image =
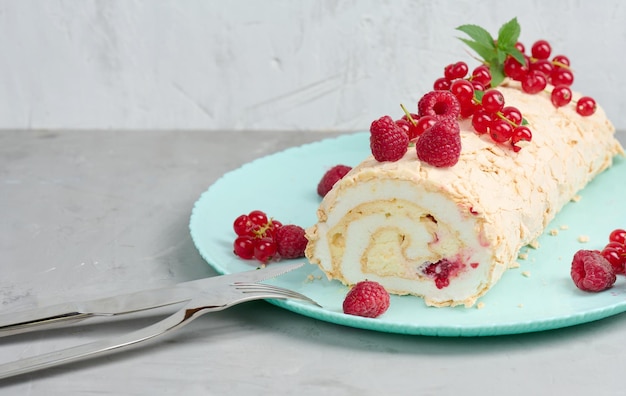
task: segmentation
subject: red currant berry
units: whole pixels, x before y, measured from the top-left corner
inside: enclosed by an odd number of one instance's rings
[[[436,90],[449,90],[451,84],[450,80],[444,77],[443,77],[436,79],[433,85],[433,89]]]
[[[497,119],[492,122],[491,127],[489,132],[492,140],[499,143],[503,143],[509,140],[512,136],[513,132],[513,128],[510,123],[501,119]]]
[[[618,251],[619,254],[622,255],[626,254],[626,245],[622,243],[615,241],[611,241],[606,244],[604,248],[612,248]]]
[[[419,120],[420,116],[416,114],[411,114],[411,120],[405,115],[400,119],[394,122],[399,126],[405,131],[409,138],[411,140],[417,137],[420,133],[417,128],[417,120]]]
[[[463,78],[467,75],[468,71],[468,65],[464,62],[461,61],[454,64],[447,65],[444,71],[444,77],[451,81],[455,79]]]
[[[261,227],[265,226],[268,222],[268,218],[266,214],[262,211],[258,210],[254,210],[249,213],[248,216],[250,220],[253,224]]]
[[[239,236],[253,236],[252,230],[254,225],[250,219],[249,219],[248,215],[242,214],[236,218],[233,224],[233,228],[235,233]]]
[[[468,81],[463,79],[458,79],[451,83],[450,91],[456,96],[460,104],[467,103],[473,100],[474,94],[474,88],[472,84]]]
[[[562,107],[570,103],[572,98],[572,94],[571,90],[568,86],[560,85],[555,87],[552,91],[551,96],[551,100],[554,106],[558,108],[558,107]]]
[[[626,230],[622,229],[615,229],[610,233],[609,238],[609,242],[615,242],[619,243],[623,245],[626,244]]]
[[[263,263],[266,263],[270,260],[276,255],[277,249],[276,244],[272,238],[265,237],[260,239],[256,240],[254,246],[254,258]]]
[[[484,65],[480,65],[474,69],[470,78],[472,81],[476,81],[481,83],[484,86],[488,86],[491,82],[492,77],[488,66]]]
[[[471,80],[473,81],[470,81],[474,89],[474,91],[484,91],[485,89],[485,85],[478,81]]]
[[[551,83],[555,86],[562,85],[567,86],[571,86],[574,80],[574,76],[571,70],[567,68],[555,68],[553,72],[550,75]]]
[[[282,227],[282,223],[278,220],[270,219],[267,225],[267,227],[264,234],[264,237],[268,237],[273,238],[277,230]]]
[[[542,73],[537,71],[529,71],[525,77],[521,80],[522,86],[522,90],[529,94],[535,94],[545,89],[547,85],[547,80],[546,76]]]
[[[434,125],[437,121],[437,119],[431,116],[423,116],[418,119],[417,124],[415,127],[415,130],[416,136],[420,136],[422,134],[428,129]]]
[[[601,254],[611,265],[616,273],[621,274],[625,274],[624,267],[625,263],[624,256],[620,254],[620,250],[613,247],[605,247],[601,252]]]
[[[515,152],[517,152],[521,150],[523,144],[521,144],[522,142],[527,143],[532,140],[532,134],[530,130],[527,126],[518,126],[513,129],[513,133],[511,137],[511,143]]]
[[[515,44],[515,48],[523,54],[524,52],[525,54],[525,46],[520,42],[516,42]]]
[[[596,109],[596,103],[594,99],[590,97],[581,97],[578,101],[576,107],[576,111],[579,115],[584,116],[590,116],[595,113]]]
[[[410,117],[411,117],[413,121],[417,121],[419,119],[419,115],[415,113],[410,113]],[[401,119],[404,120],[408,121],[410,124],[411,122],[408,115],[407,117],[407,114],[404,114]]]
[[[494,116],[481,108],[481,109],[475,111],[472,117],[472,125],[475,131],[479,134],[484,134],[488,132],[494,120]]]
[[[568,67],[570,66],[570,62],[569,58],[564,55],[557,55],[552,59],[552,63],[553,63],[555,67]]]
[[[516,81],[520,81],[524,78],[528,71],[526,67],[520,63],[513,57],[508,57],[505,61],[503,66],[504,74],[512,79]]]
[[[531,48],[531,54],[533,58],[538,59],[548,59],[551,53],[551,47],[549,43],[545,40],[539,40],[535,42]]]
[[[481,108],[477,103],[472,100],[472,101],[465,103],[460,103],[461,107],[460,116],[463,118],[468,118],[472,116],[475,112],[476,111]]]
[[[254,238],[249,236],[240,236],[235,239],[233,246],[233,251],[235,255],[243,259],[251,259],[254,257],[254,253],[255,247]]]
[[[407,133],[408,136],[410,123],[408,120],[403,119],[399,119],[395,121],[395,124],[398,126]]]
[[[484,94],[482,98],[482,105],[485,111],[491,113],[495,113],[499,112],[503,109],[505,100],[503,94],[499,91],[495,89],[488,89]]]
[[[548,60],[546,59],[540,59],[530,63],[529,69],[532,70],[536,70],[543,73],[543,74],[547,77],[551,76],[552,72],[553,72],[554,68],[553,64]]]
[[[503,116],[517,126],[521,124],[523,119],[522,115],[520,111],[520,110],[513,106],[505,106],[501,111]]]

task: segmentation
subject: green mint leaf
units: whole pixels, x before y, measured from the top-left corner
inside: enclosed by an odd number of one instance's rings
[[[476,100],[478,100],[479,103],[482,103],[482,99],[484,95],[484,91],[479,90],[475,90],[474,92],[474,96]]]
[[[502,68],[501,64],[491,64],[490,66],[491,80],[491,86],[496,87],[494,86],[499,86],[503,81],[505,78],[503,67]]]
[[[522,125],[527,125],[530,123],[526,120],[528,119],[522,118],[521,126]]]
[[[520,63],[524,65],[526,61],[525,60],[524,54],[521,53],[517,48],[513,47],[510,49],[509,49],[508,53]]]
[[[517,23],[517,18],[513,18],[513,19],[503,25],[499,30],[497,42],[497,47],[504,50],[508,50],[514,47],[518,39],[521,32],[521,28],[518,22]]]
[[[499,65],[503,65],[506,58],[508,54],[505,50],[499,49],[497,49],[496,52],[497,58],[497,62]]]
[[[482,46],[488,48],[495,49],[495,45],[494,40],[490,33],[482,27],[475,25],[461,25],[455,29],[465,33],[477,43]]]
[[[470,39],[458,38],[463,42],[472,49],[482,58],[489,63],[493,60],[495,53],[493,47],[489,48],[475,41],[469,40]]]

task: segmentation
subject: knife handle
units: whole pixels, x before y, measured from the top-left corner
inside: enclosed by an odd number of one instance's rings
[[[66,303],[38,309],[33,309],[14,313],[4,314],[0,316],[0,337],[2,337],[25,333],[37,330],[42,330],[49,329],[65,325],[76,323],[93,316],[95,314],[82,312],[76,309],[76,304]]]

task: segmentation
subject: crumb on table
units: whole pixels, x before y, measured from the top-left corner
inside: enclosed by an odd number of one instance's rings
[[[589,237],[586,235],[580,235],[578,238],[578,242],[583,243],[589,242]]]
[[[520,267],[520,263],[516,261],[509,263],[509,269],[513,269],[518,268]]]

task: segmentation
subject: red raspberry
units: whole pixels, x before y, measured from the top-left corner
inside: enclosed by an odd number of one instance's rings
[[[416,143],[416,150],[418,158],[422,161],[432,166],[439,167],[449,167],[455,165],[459,160],[461,149],[460,128],[455,118],[449,118],[438,122],[423,133]]]
[[[274,240],[277,246],[277,252],[282,258],[289,259],[304,257],[304,252],[308,242],[305,236],[305,231],[302,227],[291,224],[289,225],[283,225],[275,231]]]
[[[383,314],[389,308],[390,302],[390,298],[389,293],[385,290],[383,286],[376,282],[365,280],[357,283],[347,294],[343,303],[343,310],[346,314],[366,317],[375,318]]]
[[[404,156],[408,148],[409,139],[407,134],[398,126],[390,116],[385,116],[372,122],[370,129],[370,147],[375,159],[380,162],[387,161],[397,161]]]
[[[461,107],[457,98],[451,91],[435,90],[437,91],[432,91],[424,95],[418,102],[418,113],[420,117],[427,116],[432,116],[439,120],[450,118],[456,119],[460,115]]]
[[[336,165],[326,172],[318,184],[317,188],[317,192],[320,196],[324,197],[332,188],[336,182],[343,178],[352,168],[348,166],[344,165]]]
[[[579,250],[574,255],[571,267],[571,276],[576,286],[581,290],[593,292],[598,292],[612,287],[616,280],[616,276],[613,268],[609,262],[597,251],[587,250]]]

